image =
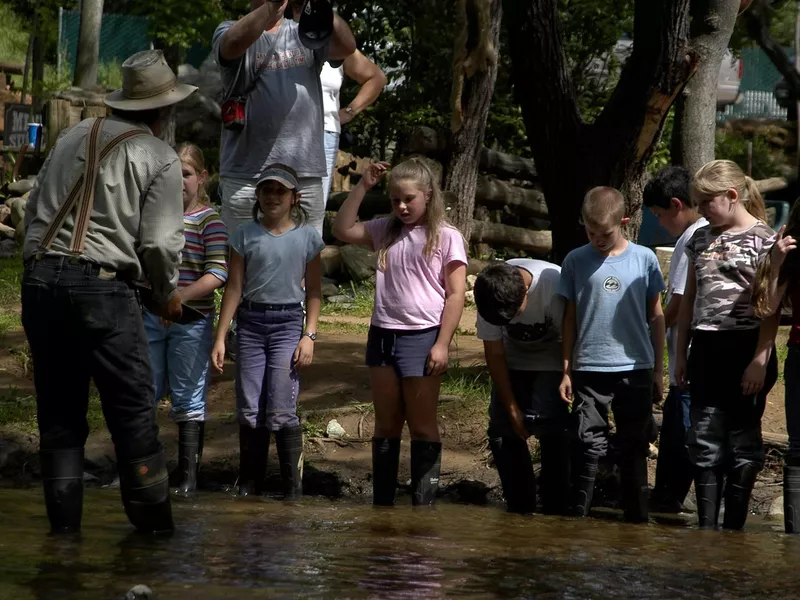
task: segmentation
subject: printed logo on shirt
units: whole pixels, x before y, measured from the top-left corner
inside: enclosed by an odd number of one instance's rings
[[[297,48],[289,51],[272,53],[268,60],[265,53],[260,52],[256,52],[255,69],[258,70],[266,59],[267,61],[266,70],[281,70],[299,67],[303,67],[310,63],[311,59],[311,51],[304,48]]]
[[[520,342],[539,342],[550,341],[557,338],[557,332],[551,333],[555,331],[553,320],[548,315],[543,323],[528,324],[520,323],[511,323],[506,326],[506,333],[510,339]]]
[[[618,292],[621,288],[621,283],[616,277],[610,276],[604,282],[604,289],[609,292]]]

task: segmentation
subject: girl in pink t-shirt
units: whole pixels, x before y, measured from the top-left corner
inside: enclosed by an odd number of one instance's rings
[[[414,505],[431,505],[434,501],[438,487],[441,459],[441,446],[437,418],[437,407],[442,373],[447,369],[449,345],[460,319],[464,304],[467,256],[464,239],[458,231],[446,222],[443,195],[433,173],[422,161],[411,159],[395,166],[391,171],[388,188],[392,206],[392,215],[363,223],[357,222],[358,209],[366,193],[386,175],[388,163],[370,165],[339,211],[333,229],[335,237],[345,242],[367,246],[378,253],[375,305],[367,342],[366,363],[369,367],[376,421],[373,442],[373,504],[393,506],[397,479],[402,428],[407,420],[411,437],[411,476]]]

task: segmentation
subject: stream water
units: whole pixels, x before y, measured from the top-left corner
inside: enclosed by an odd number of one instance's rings
[[[149,539],[131,533],[116,490],[91,489],[86,492],[83,531],[80,537],[50,537],[40,489],[0,490],[0,599],[118,599],[137,583],[149,586],[157,599],[304,598],[566,598],[721,598],[796,598],[800,593],[800,538],[780,534],[778,524],[750,522],[745,533],[702,531],[686,525],[627,525],[614,518],[575,520],[541,516],[525,517],[506,514],[498,507],[481,507],[441,503],[433,510],[415,510],[403,503],[392,509],[375,509],[368,504],[308,498],[292,506],[277,500],[233,500],[223,493],[205,493],[190,502],[173,503],[178,531],[171,538]]]

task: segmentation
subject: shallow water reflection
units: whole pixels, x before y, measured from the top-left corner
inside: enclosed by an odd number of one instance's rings
[[[634,526],[607,519],[579,521],[539,516],[528,518],[505,514],[500,508],[440,504],[436,511],[414,510],[407,506],[378,511],[369,505],[310,499],[291,507],[279,501],[234,501],[222,494],[203,494],[195,502],[174,504],[179,530],[173,538],[152,540],[131,534],[115,490],[89,490],[86,497],[83,536],[74,538],[49,537],[41,496],[38,490],[0,490],[0,599],[115,599],[137,584],[148,584],[160,599],[219,599],[243,592],[247,598],[387,598],[391,599],[473,597],[564,599],[603,598],[794,598],[800,595],[800,539],[783,535],[762,523],[748,524],[748,533],[703,532],[686,526]]]

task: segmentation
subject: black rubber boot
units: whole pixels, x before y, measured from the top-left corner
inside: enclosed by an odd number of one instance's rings
[[[176,493],[183,496],[191,495],[196,489],[197,485],[197,475],[202,454],[202,443],[204,431],[204,422],[191,421],[179,423],[179,448],[178,469],[180,477]]]
[[[441,452],[442,444],[438,442],[432,442],[420,440],[411,440],[411,485],[413,494],[412,504],[416,506],[430,506],[434,504],[438,489],[441,464]]]
[[[373,489],[373,505],[380,506],[394,506],[399,464],[401,438],[390,438],[372,437],[372,467]]]
[[[647,464],[647,456],[629,451],[621,462],[621,472],[622,502],[625,520],[632,523],[643,523],[648,521],[648,508],[649,494]]]
[[[543,435],[539,442],[541,466],[541,473],[539,482],[541,493],[544,514],[555,515],[563,515],[568,514],[570,478],[570,465],[569,440],[565,434]]]
[[[264,482],[269,448],[269,430],[265,428],[254,428],[244,425],[240,425],[239,433],[240,443],[240,453],[239,496],[245,496],[263,493]]]
[[[697,504],[698,524],[700,528],[716,528],[719,516],[723,487],[724,476],[720,469],[711,469],[703,468],[697,470],[695,476],[695,485]]]
[[[171,510],[168,475],[163,451],[151,456],[133,460],[119,466],[121,494],[126,513],[130,521],[139,532],[160,534],[172,532],[174,528]]]
[[[783,470],[784,478],[783,486],[784,502],[784,520],[786,533],[793,534],[800,534],[800,466],[786,465]]]
[[[40,456],[42,477],[46,508],[51,527],[52,533],[70,533],[80,531],[82,515],[83,491],[83,478],[84,452],[83,448],[64,449],[40,451]]]
[[[303,435],[301,425],[288,428],[284,428],[276,432],[276,443],[284,489],[284,499],[293,500],[301,498],[303,494],[302,478],[303,474]]]
[[[516,436],[489,438],[489,444],[501,482],[508,512],[524,514],[534,513],[536,506],[536,482],[529,450],[526,442]]]
[[[752,463],[747,463],[728,472],[725,488],[725,513],[722,526],[726,529],[739,530],[743,529],[749,512],[749,504],[750,498],[760,467]]]
[[[585,453],[581,450],[573,453],[573,461],[571,465],[571,487],[569,516],[584,517],[589,515],[594,489],[594,484],[598,469],[599,457]]]

